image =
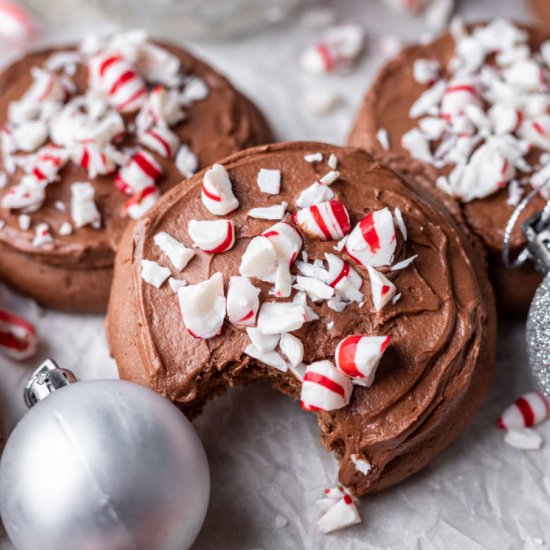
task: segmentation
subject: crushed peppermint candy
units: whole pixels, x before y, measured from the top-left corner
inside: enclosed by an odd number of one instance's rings
[[[379,128],[376,133],[376,137],[379,143],[384,151],[389,151],[390,149],[390,144],[389,135],[388,131],[384,128]]]
[[[270,220],[281,220],[285,217],[288,204],[284,202],[278,205],[274,205],[267,207],[260,207],[254,208],[248,211],[248,216],[252,218]]]
[[[257,184],[260,190],[264,193],[268,194],[275,195],[279,194],[280,190],[281,182],[281,174],[280,170],[268,169],[263,168],[258,172],[257,179]]]
[[[18,222],[19,228],[23,231],[24,231],[28,230],[31,226],[31,217],[27,214],[20,214],[18,217]]]
[[[50,230],[49,225],[45,223],[41,223],[37,225],[35,232],[35,236],[32,243],[33,247],[40,247],[54,243]]]
[[[532,185],[537,186],[538,157],[545,151],[550,151],[550,116],[547,111],[549,96],[548,82],[550,75],[549,42],[543,43],[539,52],[530,48],[528,32],[503,19],[497,19],[489,23],[468,30],[459,19],[451,27],[455,42],[455,54],[445,69],[432,59],[417,59],[412,67],[415,80],[426,88],[410,109],[410,117],[417,120],[417,125],[402,136],[401,144],[414,157],[449,173],[438,177],[437,186],[443,191],[466,203],[508,189],[508,204],[513,206],[521,200],[523,190],[518,181],[525,177],[532,177]],[[538,153],[532,161],[532,151]]]
[[[169,259],[176,269],[180,271],[184,270],[188,263],[195,256],[195,251],[187,247],[169,234],[165,232],[160,232],[155,235],[154,240],[155,243]]]
[[[356,498],[351,495],[345,488],[336,487],[334,488],[325,490],[325,494],[324,498],[317,501],[318,506],[323,515],[317,522],[317,527],[321,533],[326,534],[362,522],[356,504]]]
[[[235,243],[235,228],[232,220],[214,220],[210,221],[190,220],[188,227],[188,232],[193,242],[194,246],[209,254],[218,254],[223,253],[231,249]]]
[[[167,50],[151,42],[144,31],[126,31],[111,37],[87,36],[78,50],[53,52],[42,65],[30,68],[31,85],[19,98],[8,103],[7,123],[0,129],[0,142],[3,164],[0,180],[0,187],[10,186],[2,201],[2,207],[27,214],[38,211],[45,202],[48,185],[59,179],[61,171],[68,162],[85,169],[90,180],[100,176],[111,176],[120,190],[132,196],[123,209],[130,217],[136,219],[149,209],[161,194],[156,182],[164,173],[155,156],[175,159],[176,166],[186,178],[197,171],[199,164],[196,156],[187,145],[179,143],[174,127],[186,118],[185,108],[209,96],[208,84],[196,76],[184,74],[178,58]],[[87,225],[100,226],[100,214],[93,201],[93,189],[78,183],[73,185],[71,207],[71,231]],[[78,91],[74,79],[80,65],[88,68],[87,90]],[[134,133],[135,141],[147,149],[129,151],[125,139]],[[62,212],[66,207],[56,200],[55,207]],[[23,174],[15,176],[17,167],[22,168]],[[67,225],[61,234],[70,234]]]
[[[320,162],[323,160],[323,155],[320,151],[315,153],[311,153],[304,156],[304,160],[309,163]]]
[[[7,310],[0,308],[0,352],[15,360],[23,360],[28,358],[35,354],[37,350],[39,340],[34,326],[27,320]]]

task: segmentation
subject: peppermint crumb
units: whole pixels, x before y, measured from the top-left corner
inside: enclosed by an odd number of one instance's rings
[[[283,516],[278,514],[275,519],[275,523],[278,528],[283,528],[287,526],[288,524],[288,520],[284,517]]]
[[[337,168],[338,164],[338,159],[335,154],[331,154],[329,158],[327,163],[330,168],[334,170]]]
[[[66,205],[61,200],[57,200],[56,202],[55,200],[54,206],[57,210],[61,212],[65,212],[66,210]]]
[[[317,162],[321,162],[323,158],[323,156],[321,152],[316,152],[318,153],[314,153],[308,154],[304,156],[304,160],[309,163]]]
[[[327,330],[332,330],[334,327],[334,323],[335,325],[334,321],[330,321],[326,323],[326,326]]]
[[[384,151],[389,151],[390,147],[389,139],[389,135],[386,129],[382,128],[380,128],[376,133],[376,137],[377,139]]]

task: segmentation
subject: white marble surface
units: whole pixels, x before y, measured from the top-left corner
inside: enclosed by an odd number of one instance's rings
[[[318,514],[314,502],[335,479],[336,462],[320,449],[314,417],[300,411],[298,406],[267,387],[239,388],[212,402],[196,424],[210,459],[213,483],[212,498],[205,526],[195,546],[199,549],[390,549],[445,550],[490,549],[550,549],[550,423],[539,427],[548,444],[539,452],[520,452],[505,445],[493,421],[511,400],[530,387],[526,370],[523,321],[501,323],[496,383],[473,424],[445,453],[420,474],[397,487],[375,496],[363,499],[360,506],[364,523],[343,532],[325,537],[317,535],[314,524]],[[279,139],[313,139],[343,143],[361,97],[380,61],[375,42],[383,34],[394,33],[409,41],[421,35],[423,24],[394,16],[374,0],[332,2],[343,21],[354,20],[366,25],[370,45],[356,72],[346,77],[313,78],[302,75],[295,61],[301,49],[315,39],[317,31],[305,28],[298,20],[246,39],[226,44],[195,44],[190,46],[225,73],[260,105],[276,130]],[[0,286],[0,303],[35,321],[42,339],[38,360],[49,355],[84,379],[116,375],[116,368],[108,356],[100,316],[74,316],[41,310],[35,304]],[[21,389],[34,361],[18,366],[0,356],[0,411],[9,429],[23,412]],[[67,24],[51,23],[45,30],[40,42],[56,42],[76,39],[91,27],[112,28],[96,12],[67,10]],[[527,19],[527,12],[520,0],[463,0],[459,9],[468,21],[499,15]],[[306,112],[301,97],[306,90],[319,86],[334,89],[344,98],[342,106],[326,118],[315,118]],[[275,526],[278,513],[290,521],[285,528]],[[0,62],[5,62],[16,53],[2,51]],[[0,550],[10,549],[9,543],[0,536]]]

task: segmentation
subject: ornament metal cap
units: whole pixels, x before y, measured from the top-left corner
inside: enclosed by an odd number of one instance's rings
[[[59,389],[68,385],[76,383],[78,381],[74,374],[70,371],[59,367],[53,359],[47,359],[36,369],[30,378],[24,390],[24,400],[28,408],[32,408],[38,402]]]

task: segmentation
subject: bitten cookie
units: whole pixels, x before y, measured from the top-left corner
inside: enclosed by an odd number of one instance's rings
[[[6,69],[0,77],[0,277],[17,289],[47,306],[73,311],[105,311],[107,303],[117,243],[125,226],[145,212],[163,192],[217,159],[249,146],[271,141],[271,133],[261,114],[216,71],[175,45],[151,42],[143,32],[130,31],[107,39],[88,37],[78,47],[48,50],[29,54]]]
[[[498,308],[503,312],[525,314],[541,277],[530,264],[512,271],[505,268],[501,259],[505,226],[517,204],[533,187],[544,184],[550,175],[550,117],[549,113],[550,49],[549,36],[534,29],[520,28],[504,20],[468,28],[458,23],[434,43],[407,47],[381,70],[362,104],[349,139],[350,143],[377,152],[390,151],[414,157],[423,163],[431,176],[431,183],[456,200],[471,231],[481,240],[488,252],[491,278],[496,292]],[[521,222],[543,207],[546,199],[538,195],[520,217]],[[511,239],[511,254],[516,255],[526,244],[518,226]],[[550,197],[550,188],[543,188],[540,195]]]
[[[122,377],[148,386],[175,402],[187,415],[196,416],[209,398],[236,384],[268,379],[280,390],[301,401],[302,409],[317,414],[323,445],[340,459],[340,481],[357,495],[379,490],[401,481],[424,466],[456,437],[470,420],[488,388],[494,367],[495,315],[493,295],[480,257],[450,215],[424,190],[361,150],[314,143],[287,143],[254,148],[230,157],[168,193],[132,228],[127,229],[120,244],[107,320],[107,338]]]

